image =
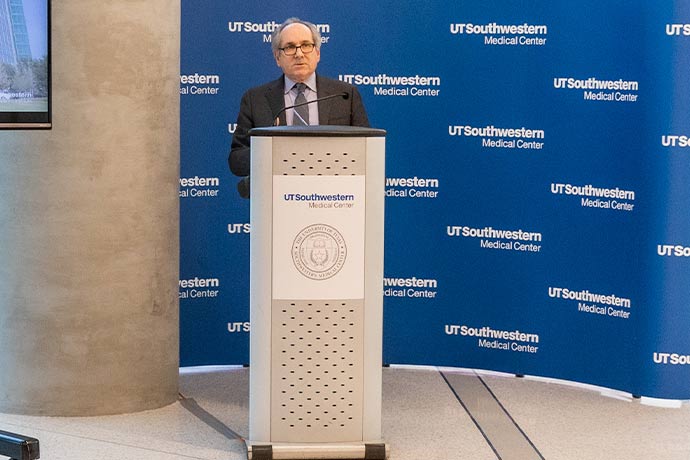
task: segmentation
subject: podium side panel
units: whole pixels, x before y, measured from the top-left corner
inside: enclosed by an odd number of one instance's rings
[[[250,343],[249,440],[266,442],[270,441],[271,399],[271,318],[272,234],[273,229],[272,214],[272,161],[273,139],[269,137],[252,137],[252,143],[250,220],[251,224],[250,245],[250,322],[251,326]]]
[[[366,186],[365,264],[364,350],[364,404],[363,435],[365,443],[381,441],[382,383],[383,287],[384,255],[384,214],[385,192],[385,137],[370,137],[366,143]]]

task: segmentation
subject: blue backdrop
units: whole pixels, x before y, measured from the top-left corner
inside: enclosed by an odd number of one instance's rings
[[[362,95],[373,127],[387,129],[384,362],[471,367],[581,381],[652,397],[690,399],[690,190],[690,3],[678,1],[663,2],[598,0],[560,1],[375,2],[297,1],[290,4],[269,0],[258,6],[234,0],[184,1],[182,10],[181,119],[181,365],[236,364],[248,362],[249,206],[235,192],[236,180],[227,169],[227,155],[242,92],[281,75],[270,52],[270,31],[287,17],[297,16],[317,23],[324,37],[319,72],[357,85]]]

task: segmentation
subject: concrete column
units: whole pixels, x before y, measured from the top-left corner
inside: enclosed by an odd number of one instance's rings
[[[179,60],[180,0],[53,0],[53,131],[0,131],[0,412],[42,415],[95,415],[130,412],[159,407],[176,401],[178,386],[179,321],[177,291],[178,278]]]

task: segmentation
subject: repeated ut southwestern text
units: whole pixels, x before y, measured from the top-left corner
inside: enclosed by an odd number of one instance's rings
[[[450,24],[450,33],[454,35],[484,35],[484,45],[527,46],[545,46],[547,41],[548,27],[545,25],[537,25],[525,23],[521,24],[500,24],[494,22],[486,24],[458,23]]]
[[[602,80],[595,77],[591,77],[586,79],[580,79],[568,77],[556,77],[554,80],[554,88],[558,89],[575,90],[584,90],[583,95],[584,99],[590,101],[638,102],[638,94],[632,93],[639,91],[639,82],[620,79],[616,80]]]
[[[677,147],[686,148],[690,147],[690,137],[683,135],[664,135],[661,140],[662,146],[667,147]]]
[[[635,205],[630,202],[635,200],[636,195],[635,191],[621,189],[617,187],[613,188],[609,188],[595,187],[591,184],[585,185],[576,185],[564,183],[551,183],[551,193],[558,195],[568,195],[581,197],[581,206],[585,207],[616,210],[619,211],[633,211]]]
[[[282,23],[274,20],[261,23],[257,23],[249,21],[228,21],[228,31],[236,33],[273,33]],[[330,33],[330,24],[315,24],[320,34],[326,33]]]
[[[419,178],[415,176],[410,178],[386,178],[386,197],[407,198],[437,198],[439,194],[440,180],[432,178]]]
[[[657,255],[665,257],[690,257],[690,247],[681,245],[675,245],[663,244],[665,245],[659,244],[661,245],[657,245]]]
[[[264,43],[270,43],[272,40],[272,33],[282,24],[274,20],[260,23],[249,21],[228,21],[228,31],[232,33],[241,33],[260,34]],[[328,43],[330,38],[328,35],[331,31],[331,27],[330,24],[315,24],[321,36],[321,44]]]
[[[381,96],[439,96],[441,83],[441,78],[436,76],[422,76],[418,75],[410,76],[392,76],[385,74],[370,75],[352,74],[340,74],[338,79],[347,83],[359,86],[374,86],[374,95]]]
[[[666,34],[670,36],[690,36],[690,24],[685,24],[679,23],[681,24],[666,24]]]
[[[653,362],[657,364],[672,365],[690,365],[690,354],[685,354],[662,352],[657,352],[653,353]]]
[[[424,298],[436,298],[438,286],[438,281],[435,279],[427,279],[414,277],[408,278],[387,278],[384,278],[384,296],[389,297]]]
[[[539,347],[534,345],[540,342],[539,334],[527,333],[517,330],[513,331],[497,330],[487,326],[479,328],[462,325],[453,325],[445,324],[445,333],[448,335],[468,337],[478,337],[478,347],[507,351],[531,353],[537,353]]]
[[[620,297],[610,293],[606,295],[593,293],[588,290],[574,290],[566,288],[556,287],[549,287],[548,292],[549,297],[559,299],[574,301],[578,301],[577,308],[577,312],[587,313],[623,319],[630,319],[632,303],[631,299]]]
[[[179,181],[180,188],[179,193],[179,198],[190,198],[211,197],[215,197],[219,196],[220,179],[216,177],[205,177],[193,176],[195,177],[180,178]]]
[[[220,284],[220,280],[217,278],[201,278],[196,277],[188,279],[179,279],[179,299],[213,298],[218,297]]]
[[[181,95],[215,95],[219,94],[220,88],[220,75],[201,75],[197,73],[186,75],[180,75],[180,82],[181,86],[179,91]]]
[[[450,136],[465,137],[473,137],[482,138],[482,147],[496,148],[541,150],[544,146],[544,142],[538,141],[545,138],[545,131],[537,129],[529,129],[524,127],[516,128],[501,128],[491,125],[483,127],[477,127],[469,125],[450,125],[448,131]]]
[[[528,232],[521,230],[501,230],[490,227],[479,228],[475,228],[464,226],[447,226],[447,235],[451,237],[474,238],[480,238],[480,248],[491,249],[509,250],[523,252],[540,252],[543,246],[533,243],[542,241],[542,234],[537,232]]]

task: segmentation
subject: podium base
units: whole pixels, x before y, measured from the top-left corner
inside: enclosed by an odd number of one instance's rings
[[[389,456],[389,445],[381,443],[353,444],[288,444],[279,443],[271,444],[253,444],[247,439],[247,460],[329,460],[340,459],[387,460]]]

